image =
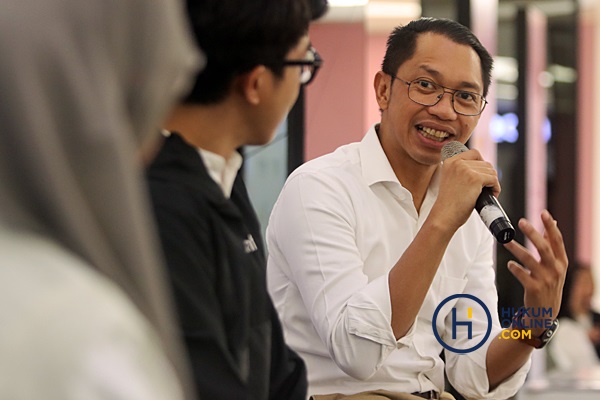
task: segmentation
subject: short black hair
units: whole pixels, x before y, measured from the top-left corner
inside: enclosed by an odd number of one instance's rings
[[[311,12],[311,19],[315,20],[321,17],[327,12],[328,8],[328,0],[310,0]]]
[[[487,95],[491,81],[491,73],[493,66],[493,58],[470,29],[459,23],[450,19],[434,18],[420,18],[420,19],[412,21],[406,25],[396,27],[390,35],[387,42],[387,47],[382,66],[382,71],[388,74],[396,74],[400,66],[414,55],[416,48],[416,42],[418,37],[423,34],[431,32],[443,35],[456,43],[470,46],[478,55],[480,60],[483,83],[483,97]]]
[[[283,62],[286,55],[308,31],[308,26],[313,14],[312,0],[257,0],[187,0],[187,8],[189,20],[198,45],[206,55],[207,63],[204,69],[198,75],[194,86],[184,102],[188,103],[211,104],[217,103],[225,98],[235,77],[245,73],[260,65],[268,66],[277,77],[283,74]]]

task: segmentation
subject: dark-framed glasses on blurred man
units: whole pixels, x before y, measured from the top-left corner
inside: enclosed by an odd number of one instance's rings
[[[320,56],[314,47],[310,47],[307,51],[305,59],[301,60],[284,60],[283,63],[284,66],[301,66],[300,75],[300,84],[307,85],[313,81],[317,73],[323,62],[322,58]]]

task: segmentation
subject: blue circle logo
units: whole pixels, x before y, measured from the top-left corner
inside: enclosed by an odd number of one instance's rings
[[[433,333],[440,344],[446,349],[453,352],[462,354],[472,352],[481,347],[487,340],[491,334],[492,320],[490,312],[487,306],[477,297],[469,294],[457,294],[446,297],[437,307],[433,315],[432,324]],[[437,330],[436,324],[437,318],[442,307],[450,301],[458,298],[464,298],[469,299],[479,304],[486,314],[488,325],[486,333],[482,340],[474,346],[466,349],[459,349],[451,346],[444,342]],[[456,321],[456,309],[453,307],[452,312],[453,335],[456,336],[456,326],[460,325],[468,327],[469,337],[471,339],[472,321]]]

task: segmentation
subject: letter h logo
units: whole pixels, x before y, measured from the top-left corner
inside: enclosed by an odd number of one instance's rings
[[[467,326],[468,330],[468,339],[472,339],[472,321],[457,321],[456,318],[456,308],[452,307],[452,339],[456,339],[456,330],[457,326]],[[472,308],[468,307],[468,319],[472,318]]]

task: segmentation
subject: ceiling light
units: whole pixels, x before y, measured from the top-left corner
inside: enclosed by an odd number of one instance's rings
[[[391,3],[387,2],[371,2],[367,8],[367,15],[371,18],[396,18],[411,19],[418,18],[421,13],[421,4],[417,1],[408,1]]]
[[[370,0],[329,0],[329,3],[330,7],[349,7],[364,6],[368,4]]]

